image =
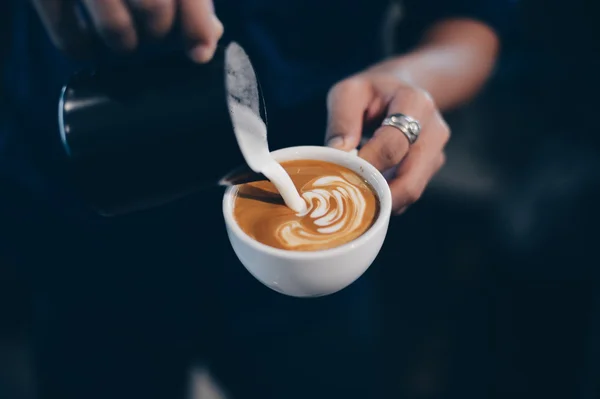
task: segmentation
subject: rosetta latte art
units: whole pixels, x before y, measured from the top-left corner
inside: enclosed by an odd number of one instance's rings
[[[323,246],[342,237],[349,236],[358,231],[363,223],[366,207],[366,200],[365,195],[357,186],[355,176],[342,172],[343,177],[333,176],[327,176],[319,178],[309,183],[301,189],[302,197],[308,202],[308,210],[302,214],[297,214],[304,219],[291,221],[282,224],[276,233],[277,237],[285,247],[292,249],[303,246]]]
[[[333,248],[354,240],[370,228],[378,213],[378,202],[375,194],[368,184],[354,172],[341,166],[326,162],[310,160],[286,161],[282,165],[291,178],[302,197],[307,203],[307,211],[297,214],[284,204],[274,185],[269,180],[245,184],[239,187],[234,208],[234,216],[238,224],[249,236],[262,243],[277,248],[296,251],[313,251]]]

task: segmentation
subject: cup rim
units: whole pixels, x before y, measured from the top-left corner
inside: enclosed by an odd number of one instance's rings
[[[236,236],[247,245],[267,254],[281,258],[298,260],[335,257],[345,253],[349,250],[366,244],[382,229],[387,227],[392,208],[392,200],[390,188],[384,176],[371,164],[354,154],[329,147],[313,146],[294,146],[270,152],[275,157],[282,157],[286,160],[314,159],[339,164],[330,158],[326,155],[335,153],[339,156],[345,156],[350,162],[355,163],[360,172],[356,170],[352,170],[365,179],[373,187],[379,201],[379,212],[372,226],[364,234],[349,242],[330,249],[311,251],[300,251],[288,250],[272,247],[262,243],[251,237],[238,225],[233,216],[234,195],[238,188],[234,186],[227,188],[223,197],[223,213],[226,225]],[[381,190],[376,189],[375,186],[381,186]],[[285,157],[290,154],[298,156]]]

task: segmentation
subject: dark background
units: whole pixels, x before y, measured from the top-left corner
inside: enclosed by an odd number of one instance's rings
[[[381,371],[385,376],[385,397],[420,398],[480,397],[482,391],[492,398],[600,398],[600,305],[598,243],[600,157],[597,101],[600,63],[598,8],[592,1],[521,0],[515,25],[507,31],[500,65],[490,84],[476,101],[447,117],[454,132],[448,148],[448,162],[422,200],[404,216],[393,220],[388,240],[371,271],[379,285],[379,301],[384,328],[379,341]],[[0,265],[0,397],[8,399],[27,397],[32,374],[27,363],[30,301],[26,281],[9,259]],[[393,242],[403,242],[401,257]]]

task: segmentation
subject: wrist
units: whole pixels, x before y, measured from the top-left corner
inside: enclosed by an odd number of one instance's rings
[[[430,49],[420,48],[408,53],[385,60],[371,67],[367,72],[386,75],[397,81],[399,84],[417,87],[427,91],[434,91],[438,84],[439,74],[432,70],[430,66],[435,61],[431,60],[433,54],[429,54]]]

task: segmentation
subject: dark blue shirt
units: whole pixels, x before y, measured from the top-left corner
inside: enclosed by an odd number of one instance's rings
[[[197,304],[204,297],[212,302],[226,291],[224,304],[211,311],[226,314],[233,331],[245,332],[251,319],[254,330],[285,331],[291,325],[315,323],[315,318],[353,319],[363,343],[363,328],[372,325],[368,310],[369,286],[359,283],[332,299],[305,308],[305,303],[273,298],[267,290],[249,282],[250,276],[237,264],[226,237],[220,212],[221,192],[203,192],[200,198],[188,198],[150,211],[119,218],[99,218],[87,209],[66,180],[57,124],[57,103],[61,87],[79,66],[69,61],[53,48],[28,2],[21,0],[3,0],[0,6],[0,30],[10,28],[1,47],[2,79],[0,117],[0,264],[5,256],[17,258],[20,269],[32,270],[34,291],[41,303],[60,313],[49,322],[58,325],[53,331],[74,351],[70,334],[81,335],[72,325],[86,315],[98,316],[92,309],[110,309],[106,324],[130,318],[132,314],[148,314],[161,333],[166,329],[185,330],[198,311]],[[380,60],[383,55],[381,48],[382,22],[389,0],[224,0],[217,3],[217,13],[224,23],[227,35],[242,44],[252,59],[265,92],[268,111],[270,143],[273,147],[322,142],[325,126],[325,96],[329,87],[337,81]],[[408,2],[401,36],[404,46],[410,46],[425,27],[440,18],[456,16],[485,18],[496,13],[492,6],[504,3],[499,0],[416,0]],[[207,149],[226,155],[223,148],[212,149],[207,136]],[[63,347],[59,344],[55,349],[63,356]],[[242,318],[231,316],[233,312],[242,313]]]

